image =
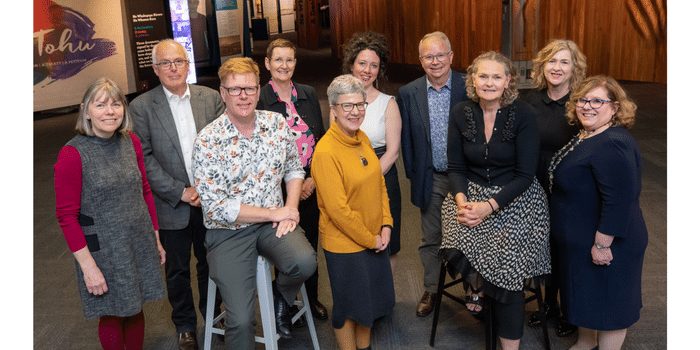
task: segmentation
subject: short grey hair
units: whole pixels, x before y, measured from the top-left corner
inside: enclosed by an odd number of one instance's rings
[[[434,31],[436,32],[429,33],[424,36],[420,41],[418,47],[420,57],[422,54],[421,49],[425,41],[431,39],[438,39],[444,41],[449,51],[452,51],[450,42],[447,36],[443,32],[439,31]]]
[[[83,97],[79,111],[75,129],[81,135],[95,136],[92,126],[92,122],[88,117],[87,113],[90,103],[103,96],[122,103],[124,112],[122,122],[116,132],[122,135],[127,135],[132,129],[132,123],[128,107],[128,103],[126,98],[122,91],[114,81],[103,77],[98,79],[89,85],[86,92]]]
[[[157,62],[156,57],[156,52],[158,47],[164,46],[168,44],[173,44],[179,47],[181,52],[184,55],[185,59],[188,59],[187,52],[185,48],[178,42],[172,39],[164,39],[154,46],[153,45],[152,52],[152,63],[154,66]]]
[[[337,103],[340,95],[346,94],[350,94],[361,93],[365,101],[367,97],[366,92],[362,83],[359,79],[350,74],[346,74],[337,77],[332,81],[327,90],[328,99],[331,106]]]

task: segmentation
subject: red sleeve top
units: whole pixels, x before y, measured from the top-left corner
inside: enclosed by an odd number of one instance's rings
[[[87,245],[82,229],[77,221],[79,216],[82,186],[82,164],[80,154],[74,146],[64,146],[59,153],[57,162],[54,166],[55,174],[56,214],[59,223],[71,252],[75,252],[83,248]],[[152,193],[146,177],[142,148],[139,139],[131,132],[129,135],[134,146],[138,167],[142,177],[143,195],[155,230],[159,229],[157,222],[157,216]]]

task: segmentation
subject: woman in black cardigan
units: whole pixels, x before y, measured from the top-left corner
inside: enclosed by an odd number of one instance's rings
[[[300,220],[299,224],[304,230],[307,238],[315,250],[318,242],[319,211],[315,192],[315,184],[310,175],[310,167],[313,154],[316,145],[325,132],[320,105],[314,88],[310,86],[296,83],[291,81],[296,63],[296,48],[293,43],[285,39],[276,39],[269,44],[264,64],[271,74],[271,79],[268,84],[261,88],[260,97],[256,108],[280,113],[286,116],[288,124],[297,138],[296,143],[306,175],[302,188],[299,206]],[[328,315],[326,308],[318,300],[318,271],[305,282],[312,313],[317,319],[326,319]]]
[[[447,196],[443,205],[443,248],[446,259],[465,276],[469,276],[472,290],[467,306],[474,313],[483,308],[478,294],[485,293],[493,299],[498,332],[503,350],[518,349],[523,332],[525,296],[523,291],[525,279],[550,273],[549,239],[549,217],[544,190],[535,179],[539,150],[539,137],[534,111],[530,105],[517,99],[517,70],[507,57],[495,52],[488,52],[477,57],[467,71],[467,93],[470,99],[455,106],[451,111],[448,132],[448,173],[451,194]]]

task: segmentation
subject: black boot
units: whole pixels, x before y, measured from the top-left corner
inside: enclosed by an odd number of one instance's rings
[[[286,301],[279,291],[277,290],[275,281],[273,283],[273,291],[275,315],[275,320],[277,331],[281,338],[287,339],[291,339],[292,325],[291,320],[292,316],[288,305]]]

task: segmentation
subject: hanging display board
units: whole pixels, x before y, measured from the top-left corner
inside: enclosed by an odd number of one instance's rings
[[[158,1],[129,0],[129,17],[132,53],[134,52],[135,79],[138,91],[145,91],[151,89],[159,84],[159,80],[152,68],[152,48],[160,41],[168,37],[167,30],[166,20],[163,3]]]
[[[243,5],[239,4],[239,0],[215,0],[216,10],[216,17],[219,39],[221,62],[223,63],[230,58],[235,57],[239,57],[243,55]]]
[[[99,77],[106,76],[115,81],[123,90],[127,92],[127,72],[125,50],[122,6],[119,0],[92,2],[77,0],[34,0],[33,67],[33,89],[34,111],[39,111],[79,104],[87,86]]]
[[[192,6],[196,9],[197,4],[194,3],[198,1],[178,0],[169,0],[171,21],[172,25],[173,39],[181,44],[186,50],[189,62],[189,68],[187,80],[187,83],[192,84],[196,83],[195,57],[194,56],[191,32],[189,2],[192,2]]]

